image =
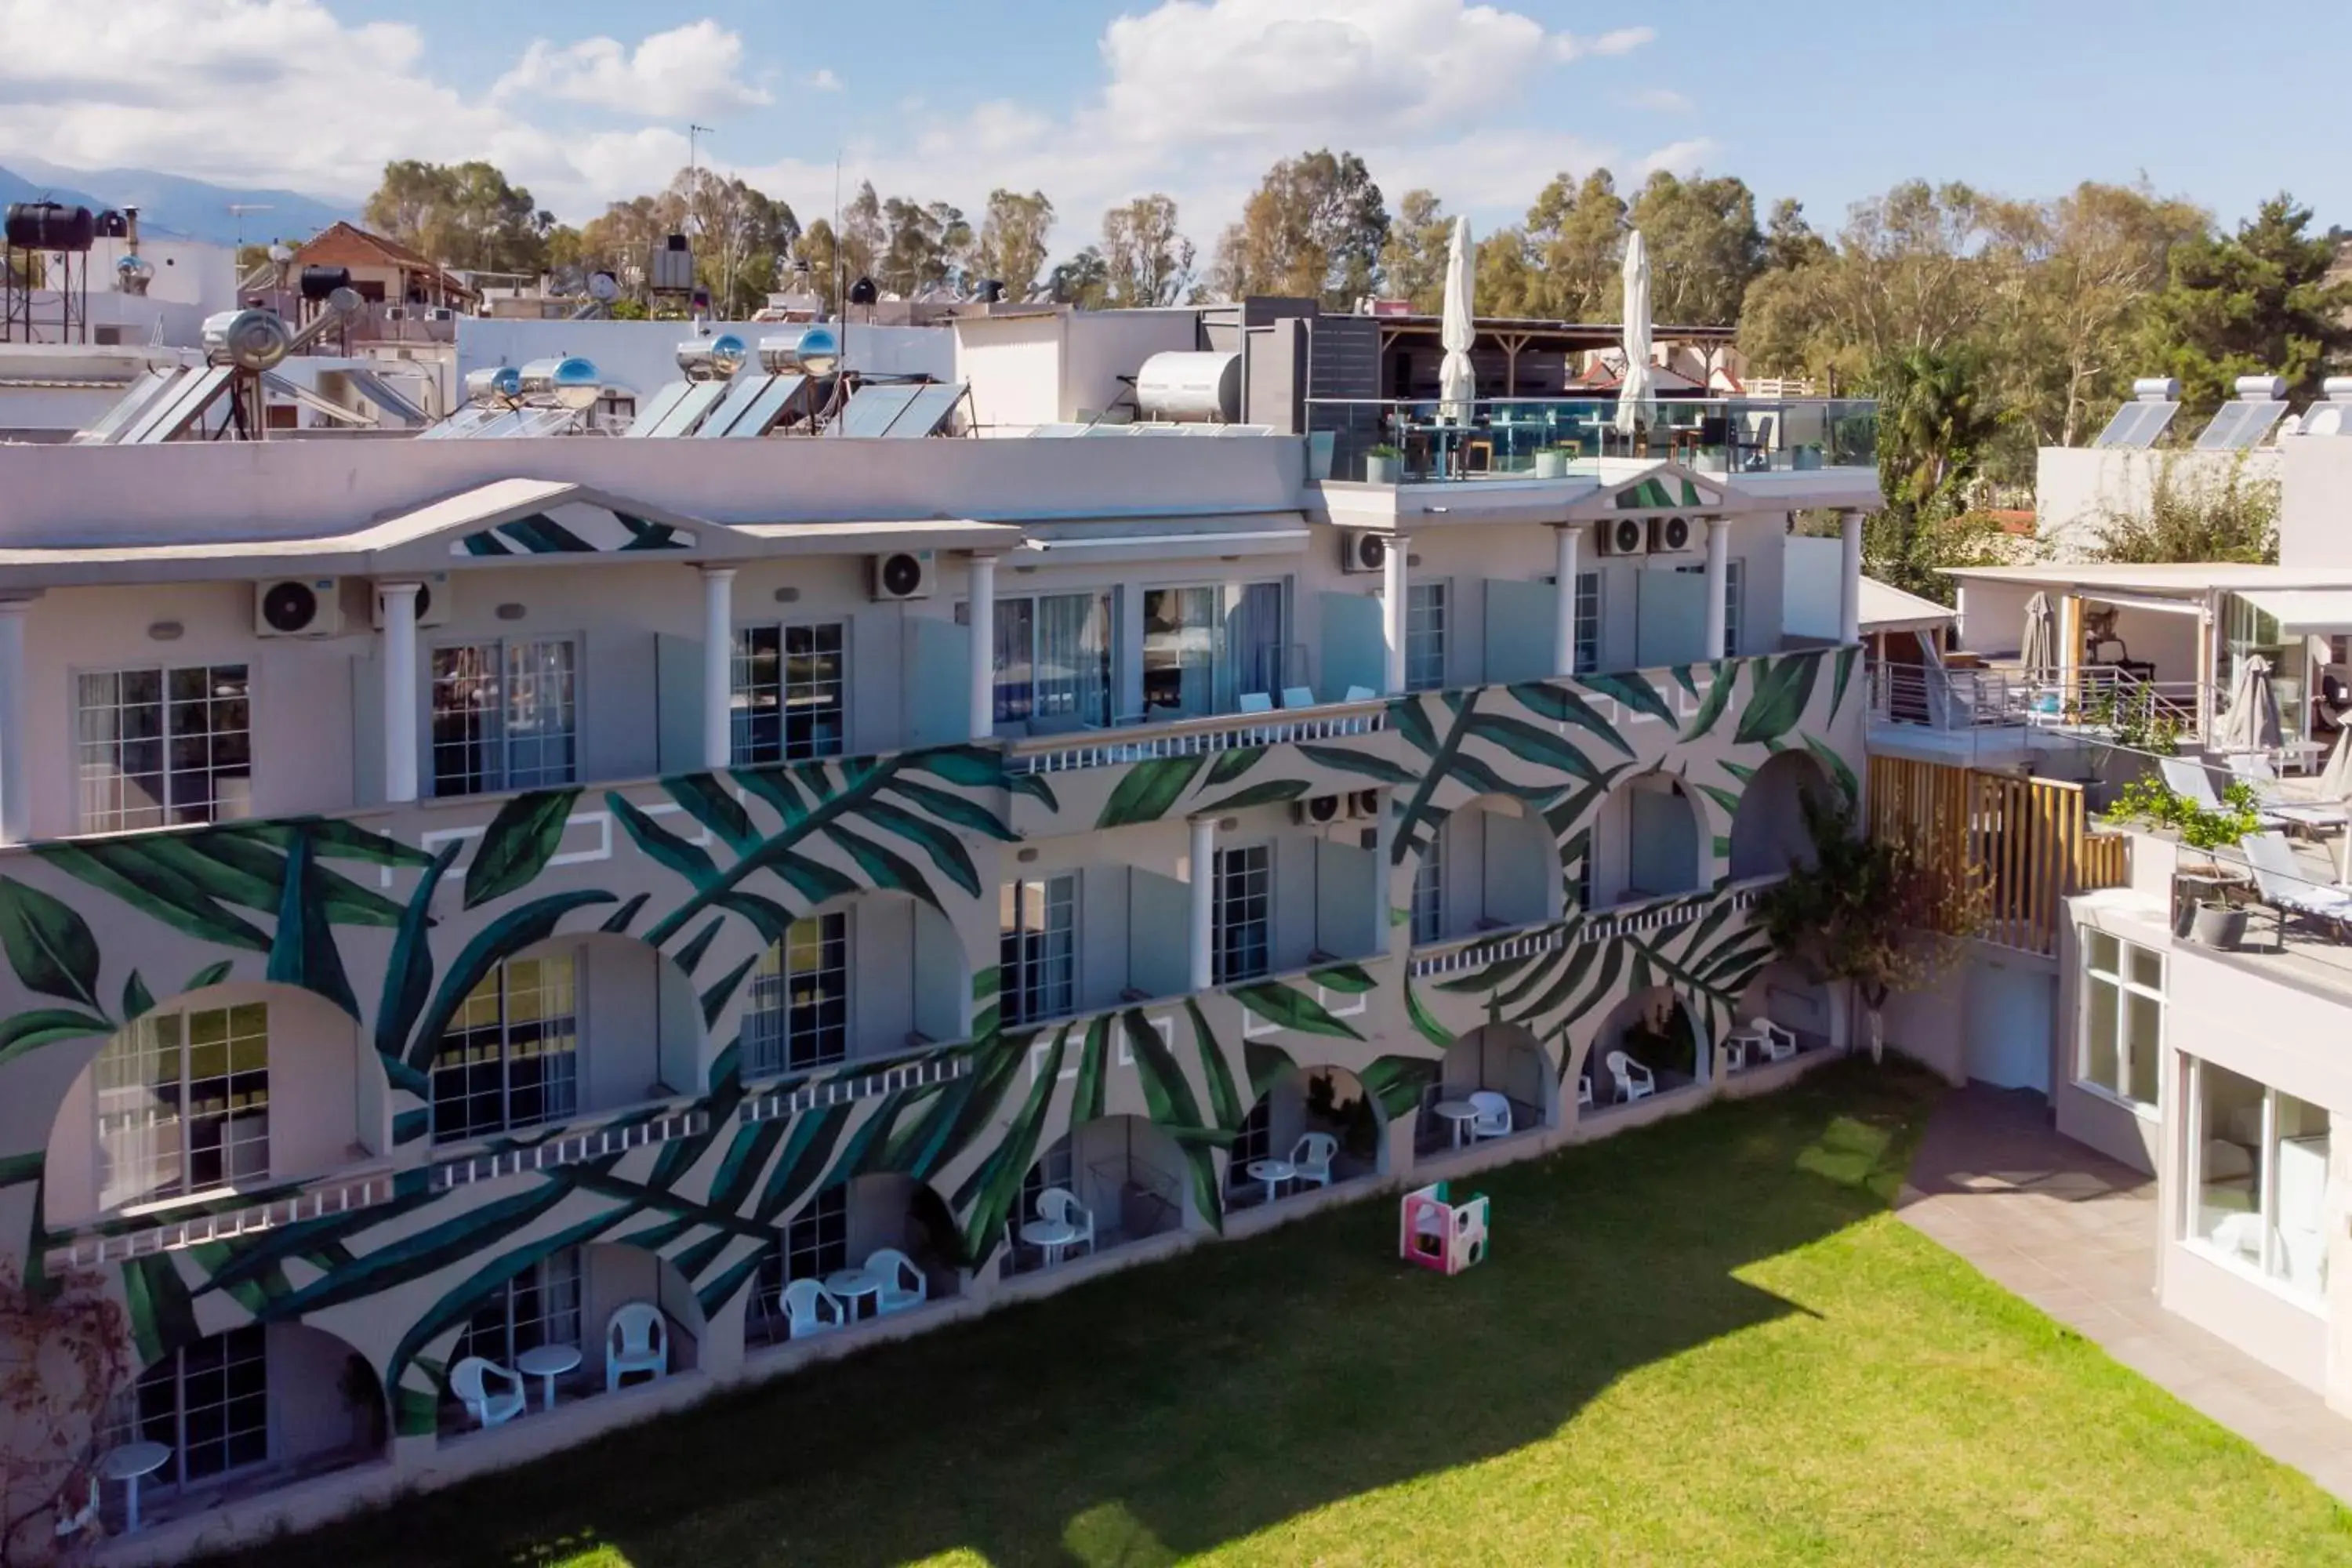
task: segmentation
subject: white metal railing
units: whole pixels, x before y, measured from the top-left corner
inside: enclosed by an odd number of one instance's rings
[[[2185,739],[2199,734],[2200,691],[2195,681],[2156,681],[2115,666],[2084,666],[2066,672],[2040,675],[1993,668],[1947,668],[1881,662],[1869,666],[1870,714],[1875,721],[1958,731],[1986,728],[2031,726],[2096,734],[2147,726],[2160,719],[2175,722]]]
[[[1006,762],[1008,771],[1017,773],[1058,773],[1181,756],[1202,755],[1274,744],[1319,741],[1372,733],[1386,728],[1386,703],[1376,700],[1260,713],[1244,713],[1171,721],[1132,731],[1089,731],[1068,736],[1037,737],[1011,742]]]
[[[1412,958],[1408,971],[1414,979],[1450,974],[1578,945],[1687,925],[1705,918],[1715,906],[1713,902],[1685,892],[1624,909],[1603,911],[1580,921],[1574,918],[1535,930],[1507,933],[1499,937],[1465,939],[1462,944]],[[1727,896],[1734,910],[1752,909],[1765,889],[1781,879],[1776,876],[1751,879],[1732,889]]]
[[[973,1069],[968,1050],[942,1050],[866,1073],[832,1078],[793,1088],[776,1089],[747,1100],[738,1112],[739,1120],[748,1124],[790,1118],[823,1107],[846,1103],[964,1078]]]
[[[440,1193],[460,1185],[593,1161],[656,1143],[699,1135],[709,1130],[709,1112],[695,1109],[634,1123],[612,1125],[547,1140],[533,1145],[455,1160],[433,1169],[430,1188]]]
[[[372,1207],[390,1201],[395,1191],[394,1176],[388,1171],[335,1183],[268,1203],[150,1224],[116,1233],[81,1238],[45,1253],[45,1266],[52,1271],[103,1268],[137,1258],[241,1237],[330,1215]]]
[[[2031,687],[1998,670],[1974,668],[1947,669],[1934,667],[1878,662],[1869,666],[1871,716],[1877,721],[1952,731],[2027,723],[2032,694]]]

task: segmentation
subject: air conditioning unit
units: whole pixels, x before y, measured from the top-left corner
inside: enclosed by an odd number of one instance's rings
[[[1627,516],[1607,519],[1598,529],[1598,548],[1601,555],[1612,557],[1646,554],[1650,547],[1650,531],[1644,519]]]
[[[425,312],[425,319],[429,321],[442,322],[454,321],[457,318],[457,313],[456,310],[446,307],[430,307]]]
[[[1346,816],[1352,820],[1376,821],[1380,816],[1381,793],[1378,789],[1364,789],[1352,792],[1347,796]]]
[[[450,619],[454,601],[447,573],[425,574],[416,598],[415,623],[418,626],[434,626],[446,624]],[[380,631],[384,624],[383,595],[378,587],[371,593],[372,626]]]
[[[870,558],[870,596],[877,601],[902,601],[929,597],[932,590],[933,556],[931,551],[890,552]]]
[[[410,313],[409,308],[404,304],[389,304],[383,307],[381,313],[382,319],[391,321],[399,321],[408,320]]]
[[[341,582],[338,578],[279,579],[255,583],[254,616],[256,636],[266,637],[319,637],[339,636],[344,628]]]
[[[1697,547],[1703,537],[1697,520],[1678,515],[1654,517],[1649,520],[1650,551],[1654,553],[1682,553]]]
[[[1390,547],[1388,535],[1372,531],[1349,529],[1340,531],[1342,573],[1364,574],[1383,572]]]
[[[1349,796],[1334,795],[1310,797],[1293,803],[1294,820],[1303,825],[1326,826],[1343,820],[1348,813]]]

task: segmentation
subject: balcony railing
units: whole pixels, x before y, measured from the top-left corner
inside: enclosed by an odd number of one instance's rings
[[[2196,738],[2200,730],[2199,689],[2195,681],[2158,681],[2144,679],[2137,671],[2113,666],[2083,666],[2069,671],[2031,675],[2021,670],[1878,663],[1870,668],[1871,714],[1874,721],[1955,731],[2000,727],[2036,727],[2093,736],[2150,732],[2161,723],[2174,724],[2182,738]]]
[[[1497,933],[1480,933],[1449,942],[1416,947],[1408,970],[1412,978],[1423,979],[1482,969],[1500,962],[1534,956],[1563,948],[1675,928],[1700,921],[1717,907],[1710,893],[1693,891],[1617,905],[1581,917],[1571,915],[1564,921]],[[1783,879],[1776,875],[1748,879],[1730,889],[1730,908],[1743,910],[1752,908],[1766,889]]]
[[[1048,773],[1124,764],[1170,757],[1201,755],[1280,743],[1309,742],[1375,732],[1386,727],[1386,701],[1376,699],[1257,713],[1244,713],[1152,723],[1147,731],[1090,730],[1069,735],[1021,740],[1009,744],[1006,769],[1014,773]]]
[[[1660,398],[1647,429],[1632,437],[1616,430],[1614,398],[1523,398],[1476,400],[1465,406],[1429,400],[1308,399],[1307,430],[1332,436],[1332,479],[1391,483],[1568,477],[1581,464],[1604,457],[1676,460],[1703,470],[1730,474],[1875,467],[1876,404],[1865,399]]]

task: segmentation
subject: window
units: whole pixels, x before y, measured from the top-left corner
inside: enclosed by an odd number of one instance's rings
[[[1445,681],[1447,584],[1443,582],[1409,584],[1407,590],[1405,664],[1407,690],[1428,690],[1444,688]]]
[[[1599,572],[1579,572],[1576,578],[1575,592],[1576,637],[1573,655],[1575,674],[1594,673],[1600,666],[1601,596],[1601,577]]]
[[[434,794],[450,795],[534,788],[571,783],[576,774],[575,647],[566,638],[490,642],[437,647],[432,653],[432,738]]]
[[[1271,850],[1264,845],[1216,851],[1214,867],[1215,982],[1221,985],[1261,976],[1270,969]]]
[[[1433,827],[1426,846],[1422,854],[1412,895],[1412,941],[1416,944],[1428,944],[1441,941],[1444,925],[1444,877],[1442,853],[1443,835],[1441,827]]]
[[[1010,1025],[1064,1016],[1075,1012],[1076,877],[1066,874],[1045,879],[1017,880],[1001,889],[1000,942],[1002,1021]]]
[[[1248,1175],[1247,1168],[1250,1163],[1271,1158],[1271,1122],[1272,1095],[1263,1097],[1251,1108],[1235,1135],[1229,1153],[1228,1187],[1259,1193],[1265,1190],[1258,1180]]]
[[[172,1451],[168,1462],[149,1478],[150,1485],[173,1486],[199,1482],[267,1462],[269,1455],[267,1330],[258,1323],[203,1338],[163,1357],[140,1375],[129,1396],[120,1425],[135,1427],[137,1438],[162,1444]]]
[[[1146,716],[1158,721],[1236,710],[1240,694],[1278,695],[1285,682],[1283,587],[1278,582],[1234,585],[1148,589],[1142,595],[1143,643],[1140,650]]]
[[[2077,1080],[2132,1104],[2151,1109],[2157,1107],[2163,1000],[2163,960],[2161,954],[2085,926],[2081,932],[2084,963]]]
[[[571,954],[507,960],[473,989],[453,1019],[434,1058],[432,1079],[435,1140],[446,1142],[521,1129],[571,1116],[578,1108],[577,977]]]
[[[841,755],[845,747],[845,633],[844,623],[739,627],[735,633],[732,681],[732,757],[737,765],[757,765]]]
[[[450,1353],[449,1365],[470,1356],[478,1356],[511,1370],[520,1355],[544,1345],[581,1345],[583,1333],[582,1253],[570,1247],[527,1268],[495,1288],[476,1304]]]
[[[749,1071],[755,1077],[800,1072],[845,1059],[847,1053],[847,915],[837,912],[794,921],[782,940],[769,950],[753,972],[749,1012],[744,1026]]]
[[[1726,659],[1738,657],[1744,637],[1744,589],[1745,563],[1743,559],[1732,558],[1726,562],[1725,642],[1720,656]]]
[[[1107,726],[1111,722],[1112,664],[1112,599],[1108,591],[998,598],[994,606],[994,721],[999,725],[1040,724],[1051,729]],[[959,606],[959,620],[969,625],[969,605]]]
[[[109,1039],[94,1065],[102,1208],[109,1208],[206,1191],[268,1176],[268,1027],[266,1004],[251,1003],[231,1006],[150,1013]]]
[[[77,682],[77,735],[79,794],[79,826],[85,832],[111,832],[247,816],[251,760],[247,666],[241,664],[82,673]]]
[[[2331,1127],[2326,1110],[2206,1060],[2188,1062],[2190,1123],[2186,1237],[2234,1267],[2253,1271],[2317,1305],[2326,1300],[2326,1246],[2324,1208]]]
[[[751,1316],[755,1337],[770,1343],[789,1332],[782,1300],[786,1288],[793,1279],[824,1278],[847,1268],[847,1198],[845,1186],[834,1185],[818,1192],[782,1228],[782,1235],[762,1254],[754,1282]]]

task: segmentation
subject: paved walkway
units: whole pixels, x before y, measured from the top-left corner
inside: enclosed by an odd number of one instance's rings
[[[1946,1096],[1930,1120],[1900,1203],[1901,1218],[1979,1268],[1990,1279],[2100,1345],[2108,1354],[2352,1503],[2352,1421],[2327,1411],[2321,1397],[2158,1305],[2154,1294],[2157,1184],[2149,1178],[2056,1133],[2040,1096],[1974,1085]]]

